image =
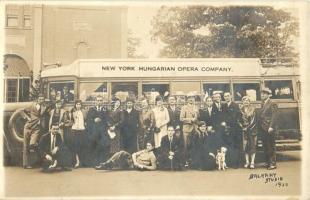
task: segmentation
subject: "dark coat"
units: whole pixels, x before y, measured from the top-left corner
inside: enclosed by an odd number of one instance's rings
[[[122,146],[124,150],[130,153],[133,153],[137,151],[138,142],[137,139],[137,135],[140,128],[140,124],[139,113],[137,110],[133,109],[132,110],[129,114],[125,109],[122,113],[122,119],[121,136]]]
[[[98,111],[96,107],[91,107],[88,112],[87,115],[86,119],[87,131],[90,141],[101,145],[102,146],[109,146],[110,144],[110,142],[109,137],[107,133],[108,121],[108,113],[103,107]],[[102,120],[99,122],[95,122],[95,119],[98,118]]]
[[[220,110],[218,108],[214,102],[212,106],[212,111],[214,114],[214,118],[213,123],[214,121],[214,127],[215,129],[219,129],[221,125],[221,123],[226,121],[225,111],[227,106],[227,104],[221,103]]]
[[[211,116],[207,108],[203,109],[200,109],[199,111],[199,115],[198,120],[200,121],[204,121],[206,124],[206,126],[213,126],[213,127],[215,126],[214,117],[216,114],[215,110],[213,108],[212,106]]]
[[[169,105],[167,108],[168,109],[169,117],[170,121],[169,121],[168,125],[172,125],[175,129],[176,127],[181,125],[180,118],[180,112],[181,112],[180,108],[176,106],[175,110],[173,111]]]
[[[54,155],[52,155],[51,150],[51,135],[49,132],[41,137],[39,144],[39,152],[43,160],[44,160],[46,155],[48,154],[52,156],[53,160],[57,160],[58,161],[58,165],[62,167],[70,167],[72,162],[72,156],[71,156],[69,151],[62,141],[60,134],[56,134],[56,138],[55,147],[57,147],[59,148],[57,153]]]
[[[233,127],[240,127],[240,123],[242,119],[242,114],[240,110],[239,105],[234,102],[231,102],[229,106],[226,103],[226,106],[224,108],[226,122],[228,126]]]
[[[163,169],[171,169],[171,170],[175,169],[180,169],[181,165],[181,152],[182,154],[181,147],[181,141],[178,137],[174,136],[173,135],[172,142],[169,141],[169,139],[168,135],[166,135],[162,138],[161,143],[159,159],[160,167]],[[171,161],[168,157],[169,157],[169,153],[170,151],[174,152],[174,157]],[[171,163],[172,165],[172,169],[171,168]]]
[[[264,131],[268,131],[268,130],[270,127],[274,129],[275,131],[278,127],[278,108],[277,104],[272,101],[273,100],[268,99],[266,103],[262,105],[262,107],[259,112],[258,115],[258,124],[260,129],[261,127]]]
[[[215,133],[209,134],[202,134],[202,132],[199,136],[200,131],[198,131],[193,134],[192,134],[190,138],[189,151],[191,167],[195,169],[211,170],[215,168],[216,166],[215,162],[215,158],[209,155],[209,153],[213,153],[216,157],[217,150],[222,146],[224,146],[224,144],[220,137],[216,134]]]

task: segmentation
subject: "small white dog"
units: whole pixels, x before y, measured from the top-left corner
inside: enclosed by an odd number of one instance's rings
[[[227,153],[227,148],[225,147],[221,147],[220,151],[219,149],[216,156],[216,163],[218,166],[218,170],[226,170],[228,168],[225,161],[226,151]]]

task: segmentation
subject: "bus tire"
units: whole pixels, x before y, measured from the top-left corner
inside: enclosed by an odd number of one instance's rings
[[[25,123],[22,121],[18,122],[19,119],[23,119],[24,120],[21,115],[24,111],[24,109],[20,108],[15,111],[10,118],[9,123],[9,129],[10,133],[13,137],[14,140],[19,142],[22,143],[24,138],[20,136],[22,135],[23,136],[23,131]],[[18,124],[16,123],[21,123],[22,125],[22,127],[21,128],[20,126],[18,131]],[[18,132],[21,132],[22,130],[22,133],[21,134]],[[26,123],[26,120],[25,121]]]

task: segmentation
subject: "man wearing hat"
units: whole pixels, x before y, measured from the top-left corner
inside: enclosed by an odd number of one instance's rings
[[[265,156],[267,168],[269,170],[276,169],[276,158],[275,139],[275,135],[277,131],[277,122],[278,108],[276,104],[270,100],[271,92],[272,91],[268,88],[263,88],[261,91],[262,107],[259,113],[258,118],[258,130],[262,137],[262,140]]]

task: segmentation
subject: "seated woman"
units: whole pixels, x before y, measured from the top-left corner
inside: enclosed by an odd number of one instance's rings
[[[156,170],[157,167],[156,162],[156,158],[153,152],[154,146],[151,142],[148,142],[146,148],[146,149],[136,152],[131,155],[131,154],[125,151],[120,151],[116,153],[104,163],[100,163],[99,165],[95,167],[96,170],[117,169],[125,169],[123,170],[129,169],[150,170]]]

